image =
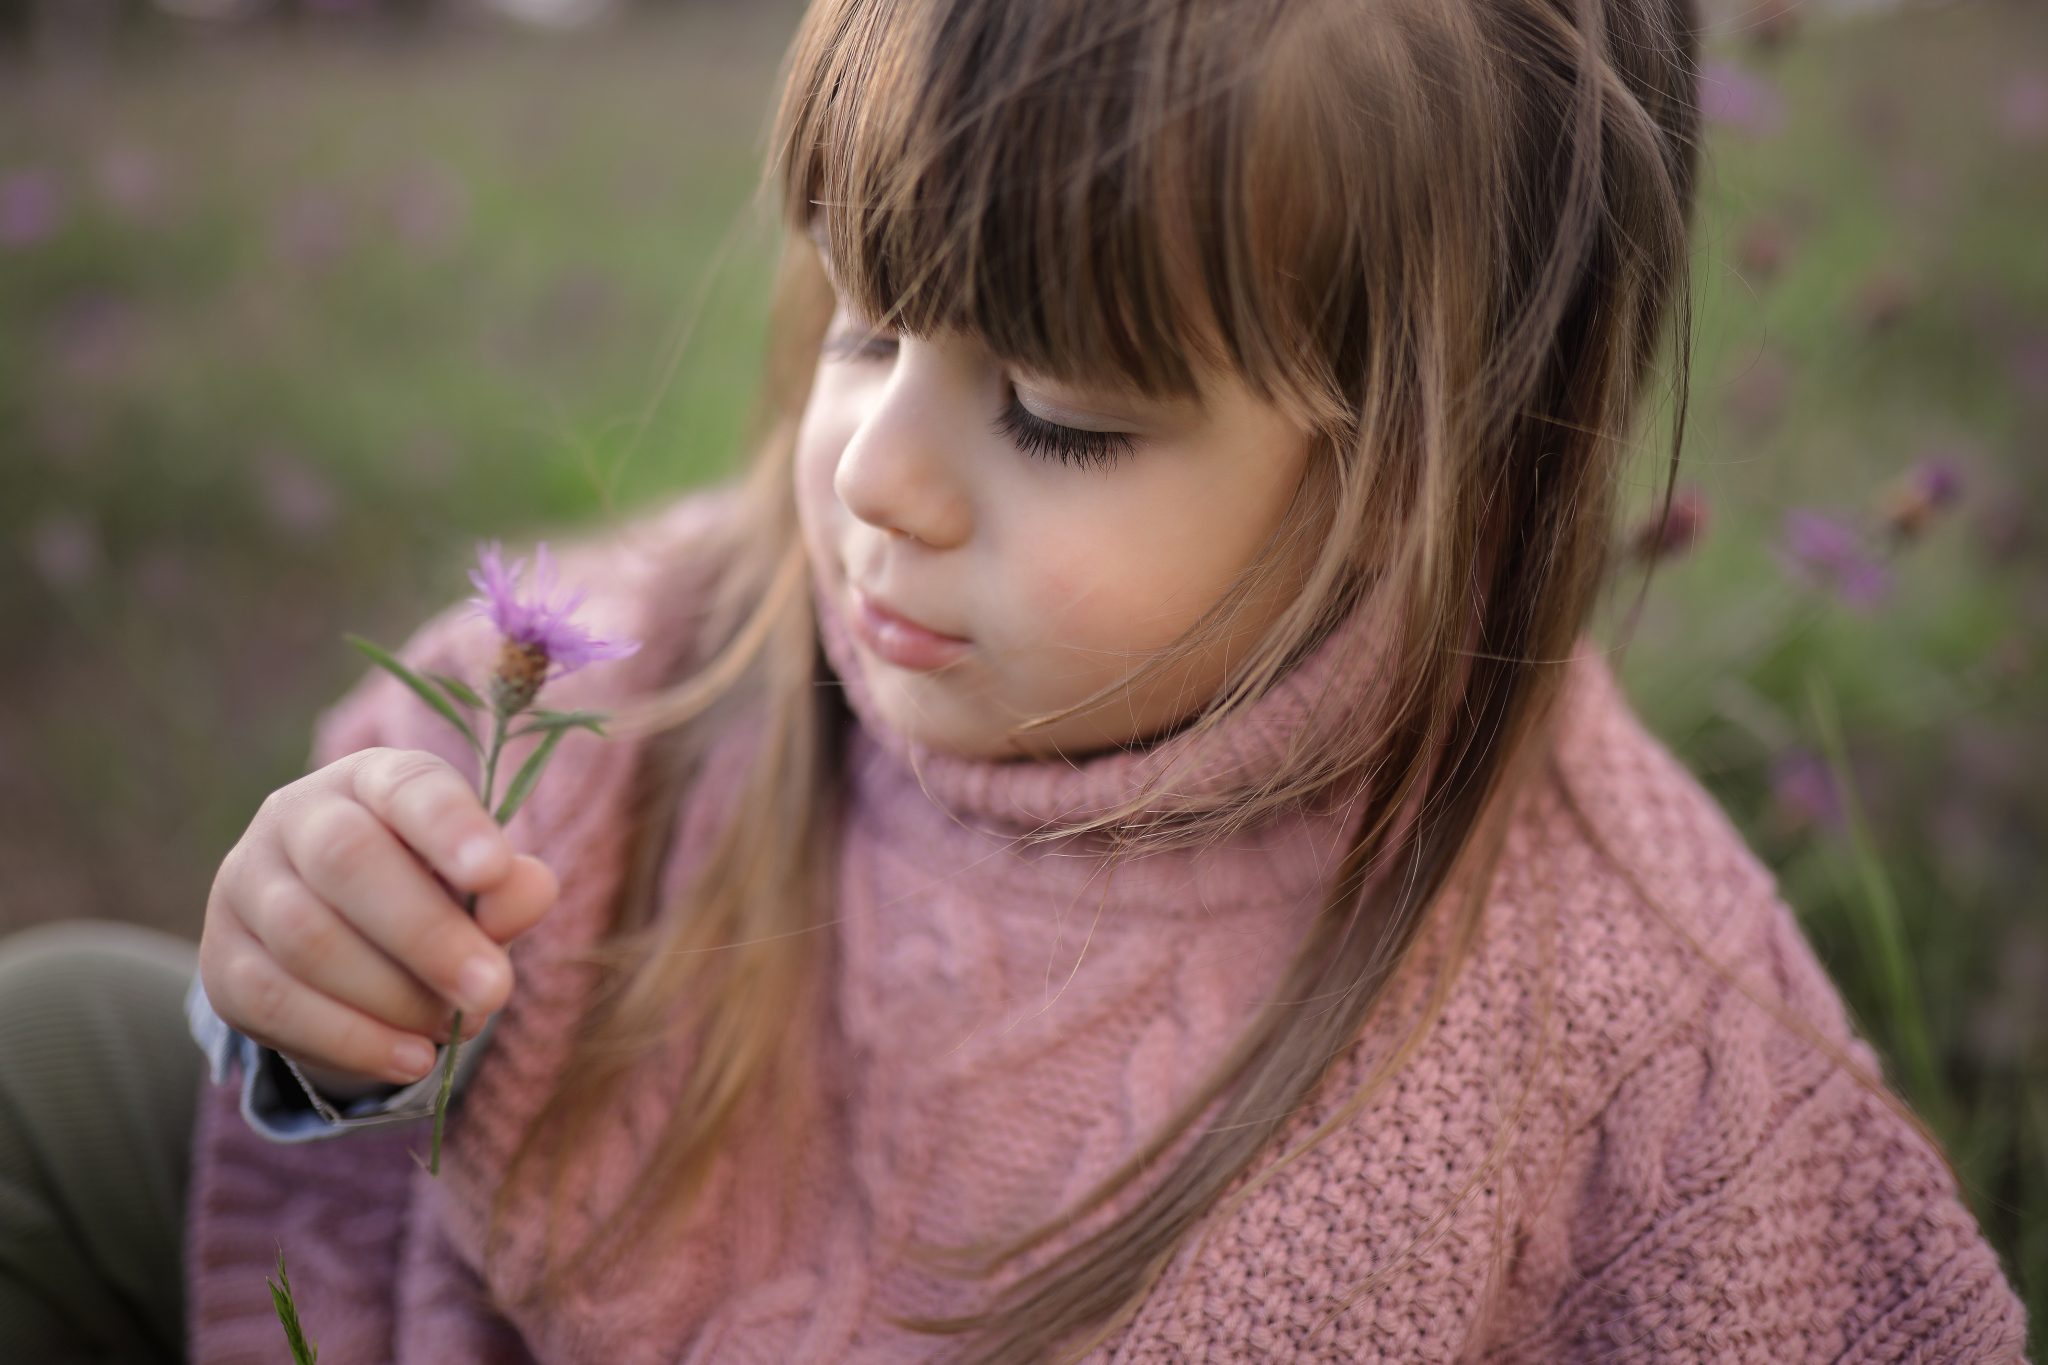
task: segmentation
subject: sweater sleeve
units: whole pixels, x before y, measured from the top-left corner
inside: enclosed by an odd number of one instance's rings
[[[1701,1018],[1636,1064],[1573,1146],[1563,1198],[1544,1255],[1561,1270],[1554,1313],[1509,1349],[1512,1360],[1577,1361],[1983,1362],[2024,1362],[2025,1312],[1939,1154],[1907,1118],[1757,1005],[1755,997],[1721,982]],[[1850,1027],[1844,1006],[1788,907],[1772,904],[1749,955],[1731,966],[1758,996],[1804,1021],[1874,1076],[1878,1056]]]

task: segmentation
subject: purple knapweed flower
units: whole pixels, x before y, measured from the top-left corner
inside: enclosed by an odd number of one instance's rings
[[[75,514],[61,511],[45,515],[29,532],[29,561],[48,586],[59,591],[80,587],[98,573],[105,557],[100,535],[92,523]]]
[[[1703,535],[1709,520],[1708,502],[1697,488],[1686,487],[1674,490],[1668,510],[1662,517],[1653,515],[1640,524],[1631,537],[1629,548],[1631,557],[1637,560],[1654,562],[1677,557],[1690,549]]]
[[[1779,422],[1787,404],[1793,377],[1785,356],[1767,347],[1731,378],[1725,389],[1725,400],[1728,412],[1745,433],[1753,436],[1764,434]]]
[[[137,146],[117,145],[105,149],[95,160],[93,176],[100,198],[122,215],[138,220],[150,217],[163,202],[165,187],[165,168],[155,154]]]
[[[579,588],[561,602],[550,603],[555,587],[556,565],[544,541],[535,548],[536,571],[525,595],[517,585],[526,561],[517,559],[507,570],[498,541],[492,541],[478,546],[478,567],[468,575],[482,596],[469,599],[477,614],[489,617],[505,640],[488,689],[491,703],[500,715],[510,716],[526,709],[544,684],[592,663],[631,656],[641,643],[630,639],[606,640],[595,637],[569,619],[588,594]]]
[[[350,247],[358,234],[351,208],[338,190],[314,185],[297,191],[276,208],[272,230],[279,254],[295,265],[310,268],[323,267]]]
[[[1880,499],[1879,515],[1882,526],[1898,541],[1910,541],[1922,535],[1937,517],[1960,498],[1963,483],[1960,465],[1951,455],[1938,452],[1922,459],[1884,490]]]
[[[339,499],[332,485],[315,469],[291,452],[275,449],[265,452],[256,475],[263,506],[271,526],[288,537],[298,538],[318,537],[332,528],[339,514]]]
[[[1762,136],[1777,132],[1783,120],[1783,102],[1775,86],[1762,76],[1729,62],[1711,61],[1703,65],[1699,86],[1701,110],[1708,121],[1729,126],[1752,136]]]
[[[398,240],[408,248],[422,254],[430,254],[451,248],[462,234],[470,216],[470,195],[463,180],[445,167],[435,164],[423,164],[407,171],[386,187],[389,222]]]
[[[2020,145],[2034,145],[2048,140],[2048,73],[2037,70],[2019,72],[2007,82],[1999,96],[1998,123],[2006,137]]]
[[[1745,227],[1737,248],[1738,259],[1751,278],[1761,280],[1776,276],[1784,266],[1793,244],[1792,235],[1783,220],[1772,218],[1758,218]]]
[[[1890,573],[1885,566],[1866,551],[1856,529],[1833,517],[1801,508],[1787,512],[1778,549],[1781,560],[1796,574],[1807,581],[1830,588],[1851,606],[1869,607],[1884,599],[1891,587]]]
[[[1825,760],[1811,750],[1795,747],[1779,755],[1773,762],[1771,777],[1771,799],[1778,819],[1795,830],[1839,828],[1843,824],[1844,807],[1833,774]]]
[[[16,248],[34,245],[52,236],[65,218],[62,192],[54,176],[38,167],[0,175],[0,246]]]

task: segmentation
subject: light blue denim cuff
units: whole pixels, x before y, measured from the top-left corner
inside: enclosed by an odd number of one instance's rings
[[[435,1067],[421,1080],[381,1095],[374,1093],[339,1103],[324,1094],[285,1056],[241,1034],[215,1015],[196,972],[186,996],[186,1013],[193,1037],[208,1057],[211,1084],[224,1084],[231,1060],[239,1060],[242,1070],[240,1112],[253,1129],[270,1140],[289,1143],[323,1139],[361,1130],[432,1117],[449,1048],[438,1049]],[[498,1020],[493,1014],[476,1037],[463,1045],[456,1062],[450,1102],[452,1110],[481,1060]]]

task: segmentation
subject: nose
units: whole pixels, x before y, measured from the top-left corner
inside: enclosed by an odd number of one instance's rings
[[[913,540],[935,549],[955,547],[966,539],[971,525],[970,502],[959,465],[968,452],[961,434],[973,430],[962,400],[940,366],[922,363],[907,353],[915,343],[905,343],[887,381],[875,388],[841,452],[833,480],[836,494],[852,515],[897,539]]]

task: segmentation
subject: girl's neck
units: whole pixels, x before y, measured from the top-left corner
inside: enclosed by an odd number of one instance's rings
[[[883,719],[863,681],[857,646],[814,582],[814,599],[822,646],[858,724],[883,752],[912,770],[929,798],[974,824],[1028,829],[1103,812],[1144,791],[1219,795],[1249,792],[1314,754],[1365,711],[1376,690],[1385,685],[1383,609],[1369,593],[1317,641],[1264,694],[1219,726],[1203,731],[1191,726],[1178,727],[1155,740],[1073,757],[984,759],[936,749],[910,738]]]

